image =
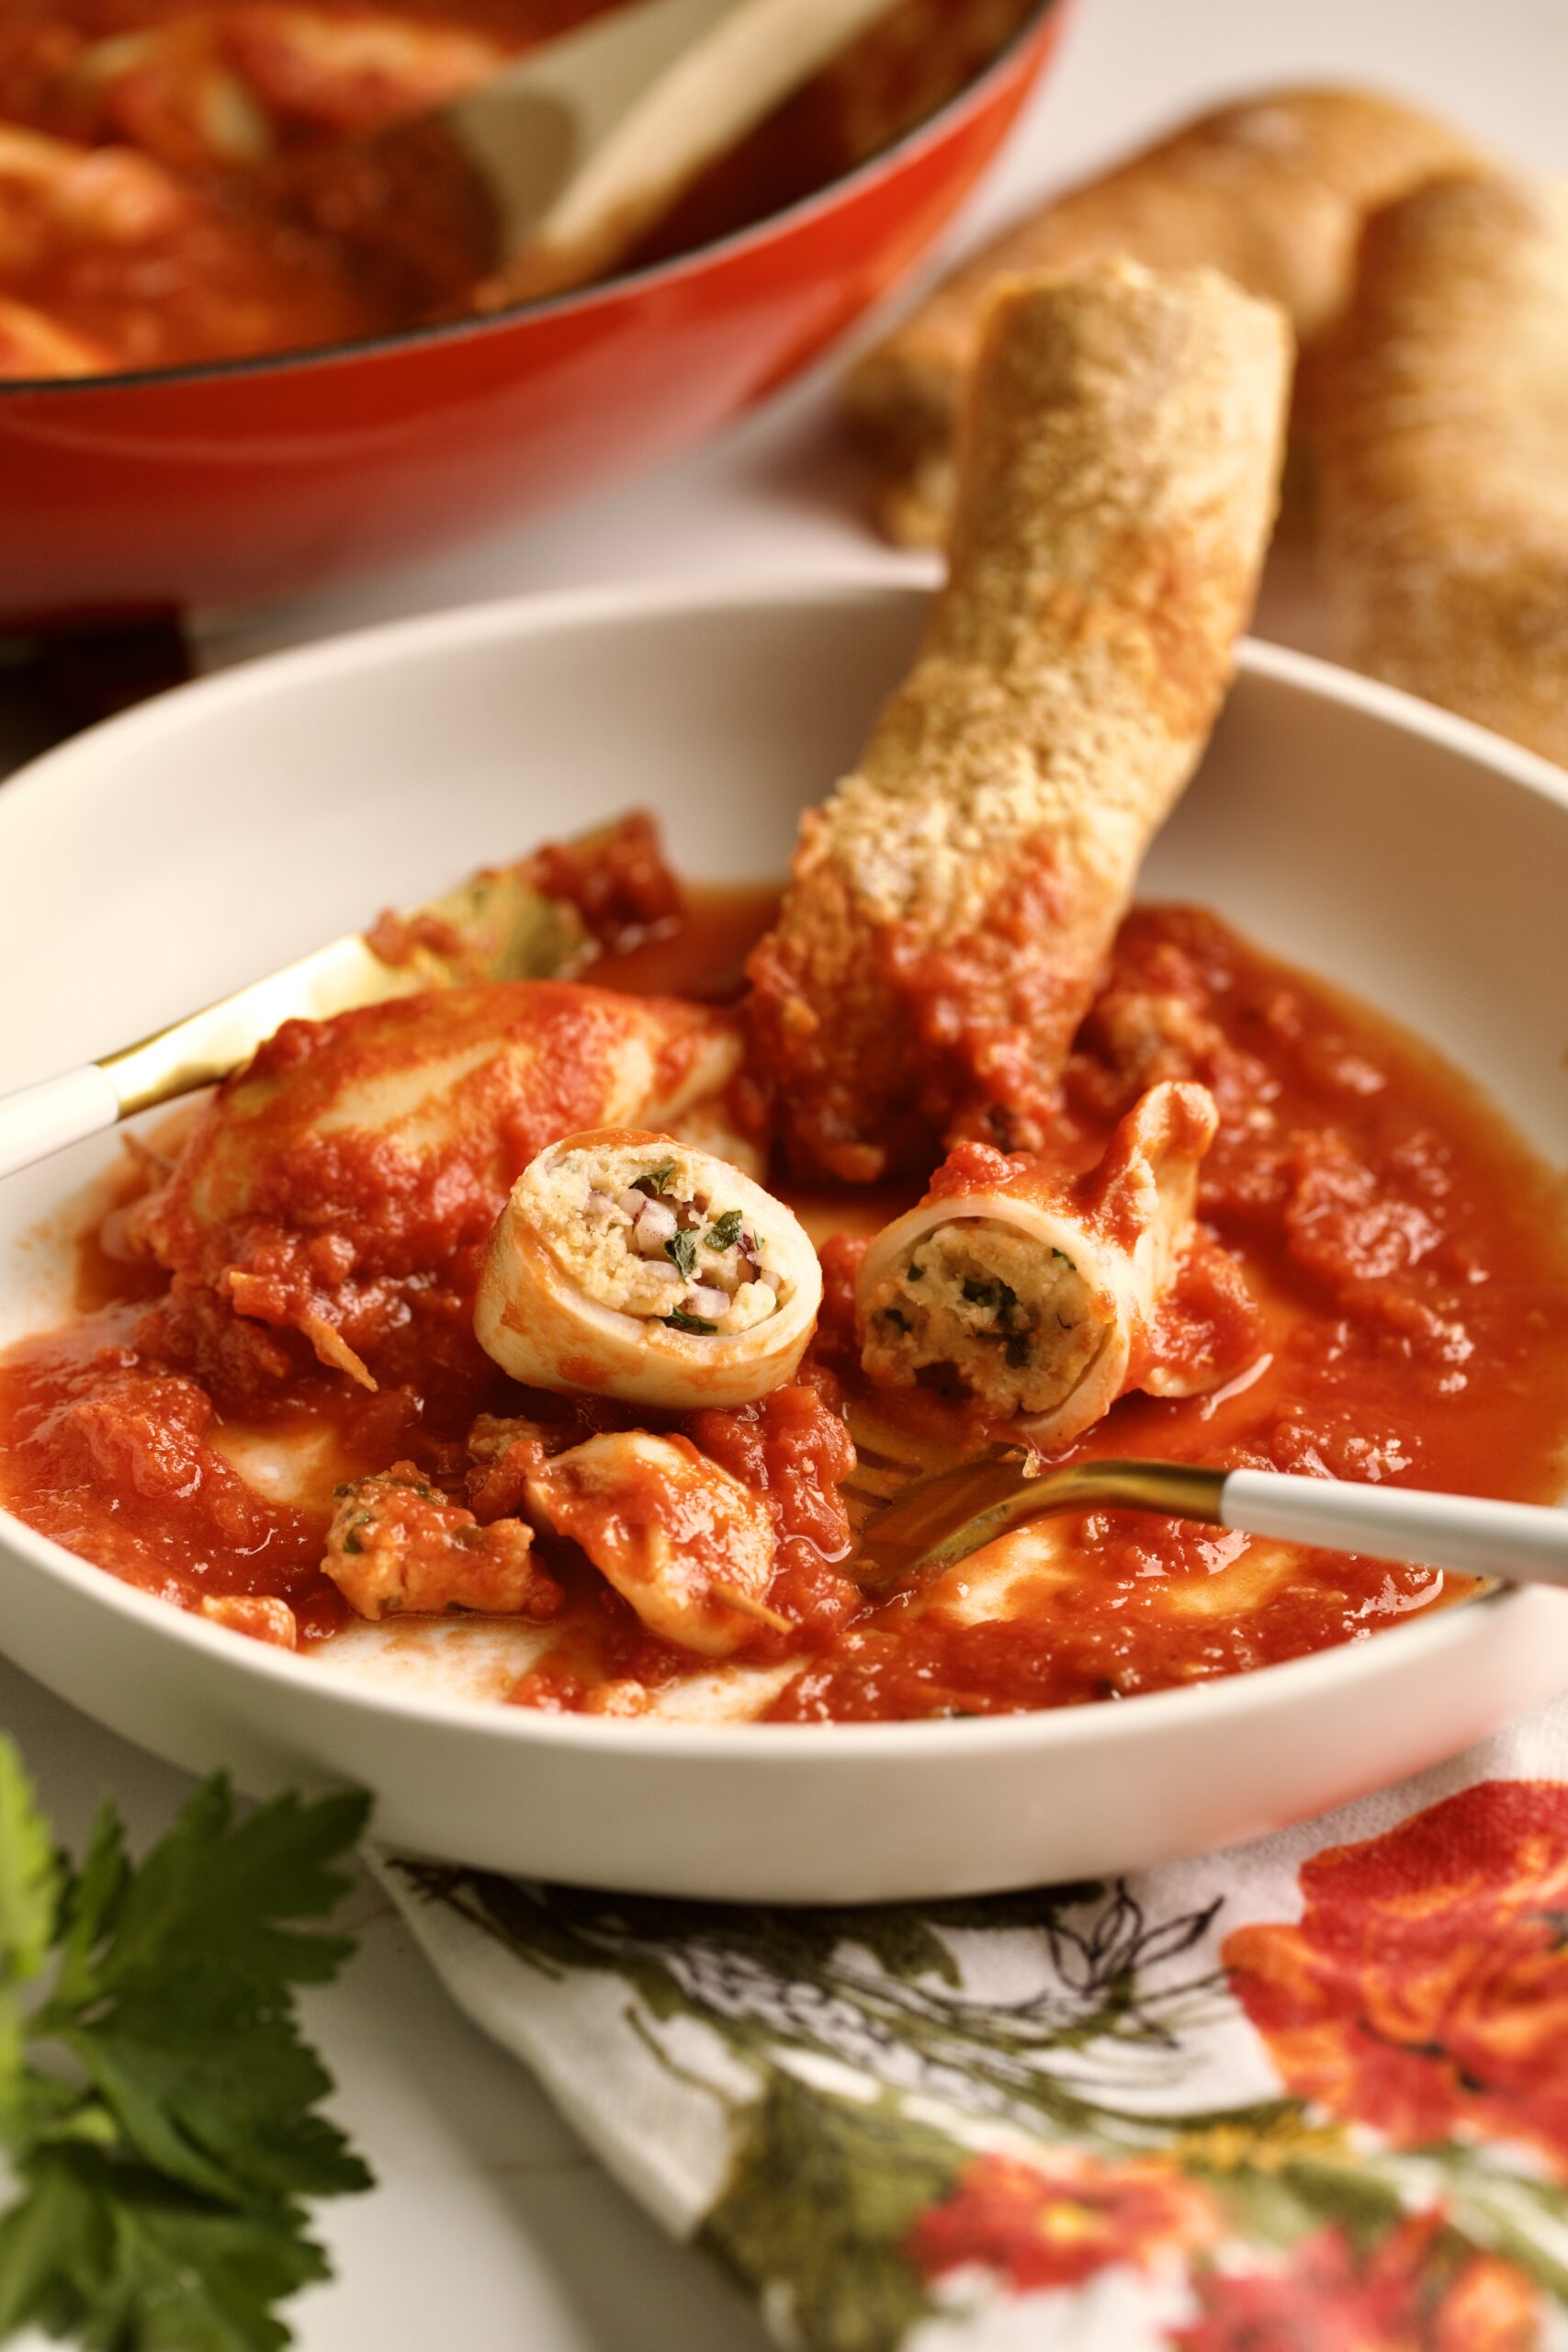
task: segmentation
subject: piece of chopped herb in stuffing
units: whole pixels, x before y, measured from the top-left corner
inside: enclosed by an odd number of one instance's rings
[[[716,1251],[725,1251],[735,1246],[740,1238],[743,1222],[743,1214],[738,1207],[726,1212],[715,1221],[705,1236],[707,1245]]]
[[[676,1161],[670,1159],[657,1165],[634,1181],[631,1189],[640,1192],[650,1197],[661,1195],[676,1172]]]
[[[998,1280],[969,1277],[963,1282],[962,1295],[966,1302],[982,1306],[989,1312],[1001,1330],[1011,1331],[1017,1328],[1020,1320],[1020,1306],[1017,1294],[1006,1283]]]
[[[694,1230],[685,1230],[671,1234],[664,1243],[664,1252],[683,1278],[690,1279],[695,1268],[699,1240]]]
[[[677,1310],[661,1319],[668,1327],[682,1331],[705,1335],[715,1335],[718,1328],[716,1323]]]

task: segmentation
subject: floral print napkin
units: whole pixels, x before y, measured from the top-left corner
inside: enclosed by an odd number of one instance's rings
[[[1423,1779],[1254,1846],[1105,1883],[1065,1885],[981,1901],[832,1911],[737,1909],[547,1888],[383,1855],[380,1872],[446,1984],[480,2025],[530,2066],[617,2177],[671,2230],[725,2268],[782,2346],[811,2352],[1554,2352],[1568,2346],[1568,1702]]]

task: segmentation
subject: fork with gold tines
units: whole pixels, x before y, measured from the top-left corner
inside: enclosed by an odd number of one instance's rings
[[[870,1598],[912,1590],[1010,1530],[1056,1514],[1106,1509],[1161,1514],[1306,1545],[1416,1564],[1482,1579],[1568,1586],[1568,1510],[1388,1486],[1170,1462],[1090,1458],[1049,1467],[1022,1447],[1004,1448],[919,1474],[909,1445],[877,1421],[852,1424],[862,1457],[851,1487],[858,1545],[850,1568]]]

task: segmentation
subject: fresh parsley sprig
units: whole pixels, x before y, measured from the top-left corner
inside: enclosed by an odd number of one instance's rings
[[[366,2189],[372,2177],[341,2134],[318,2110],[333,2082],[298,2030],[293,1988],[333,1979],[353,1949],[349,1939],[315,1932],[350,1883],[340,1866],[365,1826],[368,1803],[360,1796],[282,1797],[242,1815],[223,1775],[198,1788],[167,1835],[135,1864],[112,1806],[102,1808],[79,1866],[56,1849],[17,1750],[0,1738],[0,2141],[19,2191],[0,2220],[0,2339],[31,2324],[99,2352],[276,2352],[289,2341],[275,2306],[330,2269],[308,2232],[304,2199]]]

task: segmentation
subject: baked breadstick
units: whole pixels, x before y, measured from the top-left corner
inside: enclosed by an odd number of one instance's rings
[[[1121,254],[1160,267],[1213,266],[1247,290],[1281,304],[1303,345],[1317,335],[1347,293],[1357,232],[1366,211],[1429,175],[1473,161],[1473,151],[1449,127],[1383,97],[1350,90],[1305,88],[1263,95],[1206,114],[1009,229],[956,269],[851,372],[845,390],[850,417],[886,470],[881,519],[891,537],[910,545],[940,541],[951,505],[953,435],[963,383],[977,349],[986,303],[999,276],[1024,270],[1065,270]]]
[[[1358,667],[1498,730],[1561,763],[1568,763],[1568,185],[1534,185],[1496,175],[1436,181],[1380,213],[1368,224],[1353,302],[1325,353],[1321,384],[1322,562],[1346,657]]]
[[[777,1082],[782,1129],[797,1162],[858,1182],[897,1165],[929,1170],[944,1136],[970,1133],[1010,1151],[1043,1141],[1059,1067],[1092,993],[1148,842],[1196,764],[1232,670],[1235,640],[1249,611],[1274,507],[1291,350],[1284,318],[1211,271],[1160,274],[1112,262],[1071,277],[1021,280],[998,296],[975,375],[948,585],[935,604],[916,667],[884,707],[861,764],[823,809],[807,814],[779,922],[750,961],[757,1061]]]

